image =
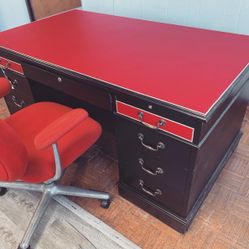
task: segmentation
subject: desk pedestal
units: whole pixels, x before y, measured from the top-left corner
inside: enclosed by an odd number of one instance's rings
[[[133,188],[126,184],[121,182],[119,184],[119,194],[126,199],[130,201],[141,208],[170,226],[176,230],[181,233],[185,233],[188,229],[196,214],[198,210],[207,196],[212,187],[220,173],[235,149],[239,141],[242,134],[240,131],[235,138],[221,161],[217,166],[217,167],[213,173],[205,186],[202,190],[199,196],[196,200],[193,206],[186,217],[182,217],[176,214],[174,210],[170,210],[162,206],[158,205],[154,202],[134,190]]]
[[[122,196],[172,227],[182,233],[186,232],[193,219],[201,205],[227,161],[236,147],[242,134],[240,130],[247,104],[241,93],[230,104],[219,116],[212,124],[206,123],[210,127],[206,130],[206,134],[202,136],[197,144],[187,142],[157,129],[152,129],[137,121],[132,120],[117,113],[116,132],[118,144],[119,167],[120,173],[119,192]],[[160,142],[164,144],[166,148],[160,149],[155,149]],[[143,134],[143,140],[139,139],[139,134]],[[155,148],[152,151],[150,147]]]

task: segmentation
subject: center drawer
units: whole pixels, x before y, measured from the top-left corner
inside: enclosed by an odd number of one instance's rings
[[[58,73],[54,71],[49,71],[36,66],[31,65],[23,62],[23,67],[25,75],[28,78],[41,83],[55,89],[67,94],[91,104],[106,110],[112,110],[110,99],[108,92],[98,87],[91,85],[87,79],[83,80],[76,80],[72,79],[61,73]]]

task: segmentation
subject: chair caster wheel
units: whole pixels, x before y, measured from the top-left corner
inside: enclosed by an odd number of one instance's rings
[[[7,188],[1,187],[0,188],[0,196],[4,196],[7,192]]]
[[[17,249],[24,249],[20,247],[20,244]],[[25,248],[26,249],[31,249],[30,245],[29,247]]]
[[[111,200],[109,199],[107,200],[102,200],[101,203],[101,207],[103,208],[108,209],[111,203]]]
[[[20,245],[19,245],[17,249],[23,249]],[[31,248],[31,247],[29,246],[24,249],[32,249]]]

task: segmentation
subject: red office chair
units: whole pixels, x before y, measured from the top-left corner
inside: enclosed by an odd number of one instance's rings
[[[0,195],[4,195],[7,188],[27,190],[42,192],[43,194],[39,204],[32,218],[21,243],[18,248],[21,249],[30,249],[30,241],[33,234],[52,197],[56,195],[66,195],[101,199],[101,207],[108,208],[110,204],[110,197],[109,193],[99,192],[73,187],[69,187],[56,185],[56,183],[61,177],[62,171],[66,168],[92,145],[94,144],[101,134],[101,127],[97,122],[90,118],[85,110],[81,109],[73,109],[59,104],[48,102],[40,102],[27,107],[17,112],[4,120],[0,120]],[[2,97],[10,91],[10,82],[4,78],[0,78],[0,97]]]

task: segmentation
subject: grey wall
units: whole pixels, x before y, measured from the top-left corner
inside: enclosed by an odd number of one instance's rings
[[[209,29],[245,34],[249,34],[249,0],[82,0],[83,9],[91,11],[131,17],[162,22],[198,27]]]
[[[29,22],[29,17],[25,1],[23,0],[0,0],[0,31],[1,31],[15,27]]]

